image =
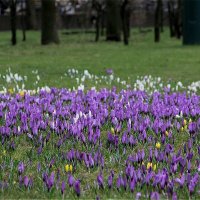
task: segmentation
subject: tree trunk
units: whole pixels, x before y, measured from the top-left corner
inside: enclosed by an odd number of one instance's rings
[[[100,18],[99,13],[97,13],[96,22],[95,26],[96,24],[96,34],[95,41],[98,42],[99,40],[100,26]]]
[[[172,1],[170,0],[168,2],[168,8],[169,22],[170,33],[170,37],[174,37],[175,36],[174,23],[174,6]]]
[[[17,41],[16,36],[16,0],[11,0],[10,8],[11,24],[11,35],[12,33],[11,39],[12,45],[16,45]]]
[[[56,24],[56,11],[55,0],[42,0],[42,21],[41,40],[41,44],[44,45],[51,43],[59,43],[59,39]]]
[[[101,6],[99,2],[95,0],[93,0],[92,3],[92,8],[96,11],[95,22],[95,29],[96,29],[95,33],[96,33],[95,37],[95,41],[98,42],[100,33],[100,26],[101,12]]]
[[[163,32],[164,32],[164,17],[163,4],[163,0],[161,0],[161,3],[160,8],[161,6],[160,11],[160,31]]]
[[[128,0],[124,0],[124,2],[122,4],[121,8],[121,12],[122,24],[123,34],[124,44],[127,45],[128,45],[129,41],[128,38],[129,40],[129,22],[130,18],[129,17],[129,13],[128,6],[129,2]]]
[[[37,28],[36,18],[36,14],[34,0],[27,0],[26,3],[26,28],[29,30],[33,30],[31,29],[36,30]]]
[[[179,40],[181,38],[182,32],[182,9],[181,0],[178,0],[176,13],[175,18],[175,28],[176,36]]]
[[[106,0],[106,21],[107,19],[106,28],[106,40],[111,41],[121,41],[121,24],[120,7],[120,0]]]
[[[105,22],[105,12],[102,8],[101,19],[101,36],[104,36],[104,32]]]
[[[155,42],[159,42],[160,40],[160,26],[161,16],[161,12],[162,0],[157,0],[157,3],[155,13],[155,22],[154,29],[155,39],[154,37]]]
[[[22,41],[26,41],[26,27],[25,18],[26,8],[23,7],[23,3],[21,0],[21,22],[22,36]]]

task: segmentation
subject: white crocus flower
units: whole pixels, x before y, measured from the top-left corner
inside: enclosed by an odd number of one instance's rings
[[[78,90],[80,90],[84,91],[84,86],[85,85],[81,84],[78,86]]]
[[[6,81],[7,83],[11,83],[11,79],[9,75],[6,75]]]
[[[184,112],[180,111],[180,114],[175,116],[177,118],[182,118],[183,117],[183,113]]]

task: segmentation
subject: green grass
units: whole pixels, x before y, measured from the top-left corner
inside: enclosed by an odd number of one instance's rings
[[[8,67],[11,67],[12,71],[17,72],[23,75],[30,75],[33,69],[38,69],[40,75],[42,80],[40,85],[46,85],[54,87],[62,87],[71,86],[69,82],[58,80],[58,77],[62,76],[68,69],[73,67],[80,70],[87,69],[94,74],[101,75],[105,74],[105,68],[112,68],[114,71],[116,76],[119,76],[125,79],[128,75],[131,79],[135,79],[139,75],[148,75],[159,76],[165,80],[179,80],[186,84],[199,80],[200,68],[200,46],[183,46],[181,41],[170,37],[167,28],[161,36],[161,42],[157,44],[154,43],[153,38],[153,31],[145,33],[140,33],[136,28],[132,32],[129,46],[124,46],[123,43],[106,42],[103,38],[100,42],[96,43],[94,41],[94,34],[82,34],[68,35],[62,34],[66,31],[60,31],[60,45],[56,45],[40,46],[40,32],[27,32],[27,42],[21,42],[21,32],[18,31],[18,44],[13,47],[10,43],[10,32],[0,32],[0,73],[4,73]],[[27,85],[32,85],[28,83]]]
[[[81,71],[88,69],[92,74],[101,75],[105,75],[105,69],[110,68],[114,70],[115,75],[125,79],[129,76],[132,79],[136,79],[137,76],[146,75],[160,76],[163,80],[181,81],[185,84],[200,80],[200,46],[183,46],[180,40],[170,38],[167,30],[162,34],[160,43],[155,44],[153,40],[153,32],[141,33],[137,30],[133,30],[129,46],[125,46],[121,43],[107,42],[102,39],[98,44],[94,42],[94,34],[87,34],[69,35],[61,34],[65,31],[60,31],[61,45],[56,45],[40,46],[40,32],[27,32],[27,42],[20,41],[22,33],[18,32],[18,44],[14,48],[10,43],[10,32],[0,32],[0,74],[5,74],[6,70],[10,67],[12,71],[28,77],[27,87],[33,87],[32,82],[34,78],[31,71],[37,69],[41,78],[40,86],[47,85],[51,87],[65,87],[72,86],[73,82],[66,78],[62,80],[59,78],[70,68],[75,68]],[[38,160],[43,164],[42,169],[48,169],[49,159],[55,157],[57,161],[54,169],[49,169],[49,171],[61,169],[62,179],[67,179],[64,170],[65,162],[60,159],[61,153],[74,147],[83,151],[91,151],[77,142],[76,144],[70,139],[59,151],[55,146],[59,138],[53,137],[51,141],[45,146],[44,153],[39,157],[36,151],[26,137],[20,137],[16,142],[16,150],[7,152],[9,164],[12,157],[14,161],[15,174],[17,174],[17,166],[19,161],[24,160],[27,164],[30,156],[33,162],[27,166],[27,174],[35,179],[34,186],[34,190],[30,190],[14,186],[10,189],[5,191],[0,197],[7,199],[15,198],[62,198],[60,191],[56,191],[55,186],[49,194],[46,190],[40,191],[44,188],[41,179],[41,172],[38,176],[36,170]],[[104,199],[107,198],[135,198],[135,193],[114,190],[99,190],[95,191],[95,187],[92,186],[99,172],[99,168],[93,168],[90,173],[81,165],[77,164],[76,178],[81,178],[84,184],[89,183],[92,187],[93,192],[90,195],[86,189],[81,198],[94,198],[97,194]],[[116,159],[115,165],[109,163],[110,153],[107,148],[103,149],[106,167],[104,174],[106,178],[110,169],[114,169],[119,170],[118,164],[122,169],[127,155],[137,151],[139,149],[144,147],[147,152],[148,148],[144,144],[140,144],[135,148],[131,149],[127,148],[126,156],[125,155],[120,162],[117,159],[122,152],[122,146],[117,153],[113,149],[113,155]],[[175,150],[178,150],[180,146],[189,140],[187,131],[181,135],[175,131]],[[67,188],[66,194],[65,198],[76,198],[71,189]],[[111,128],[109,122],[106,127],[102,127],[102,132],[105,132]],[[7,174],[2,171],[0,179],[6,179]],[[102,140],[106,146],[106,136]],[[2,153],[4,147],[2,145],[0,149]],[[6,171],[11,170],[8,165]],[[102,83],[99,87],[106,86]],[[17,181],[17,176],[12,179]],[[140,187],[135,189],[140,192]],[[188,195],[183,193],[181,197]],[[1,79],[0,84],[4,84]],[[43,134],[45,136],[46,130]]]

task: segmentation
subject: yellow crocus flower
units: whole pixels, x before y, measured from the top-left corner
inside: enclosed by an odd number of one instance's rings
[[[69,165],[67,165],[69,164],[65,165],[65,171],[68,172],[69,172]]]
[[[8,91],[10,94],[13,94],[14,92],[12,88],[9,88]]]
[[[72,172],[73,170],[73,168],[71,164],[69,167],[69,171]]]
[[[158,141],[156,144],[156,148],[159,149],[160,149],[161,145]]]
[[[152,169],[152,164],[153,163],[149,162],[147,164],[147,168],[148,170],[151,166]]]
[[[114,134],[115,132],[114,128],[112,126],[111,128],[111,133]]]
[[[165,134],[168,138],[169,132],[168,131],[165,131]]]
[[[188,130],[186,129],[188,128],[186,124],[184,127],[184,130]]]
[[[153,170],[155,171],[157,167],[156,163],[155,165],[154,163]]]
[[[21,97],[24,97],[25,93],[24,91],[20,91],[19,93]]]

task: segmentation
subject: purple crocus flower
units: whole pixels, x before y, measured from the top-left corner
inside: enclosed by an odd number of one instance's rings
[[[41,154],[43,149],[42,145],[38,148],[37,152],[39,156]]]
[[[125,144],[125,146],[128,142],[127,133],[125,133],[127,132],[123,133],[121,140],[122,144]]]
[[[136,196],[136,200],[139,200],[141,196],[141,192],[137,192]]]
[[[88,157],[89,165],[92,167],[94,167],[94,161],[91,155],[89,153]]]
[[[64,181],[63,181],[61,185],[61,192],[63,195],[66,188],[66,185]]]
[[[29,187],[32,187],[33,185],[33,178],[31,177],[29,181]]]
[[[15,150],[15,146],[16,146],[13,140],[10,145],[11,149],[14,150]]]
[[[101,173],[99,174],[98,174],[97,178],[97,182],[99,186],[99,187],[103,189],[104,188],[103,181],[103,177]]]
[[[188,189],[191,195],[194,191],[195,187],[196,186],[194,182],[191,181],[189,185],[188,184]]]
[[[42,175],[42,178],[44,182],[46,182],[48,178],[48,175],[45,171]]]
[[[70,174],[69,173],[68,179],[68,183],[69,187],[72,187],[74,183],[74,181],[75,181],[73,176]]]
[[[192,139],[189,139],[188,142],[188,146],[189,152],[191,150],[192,146]]]
[[[190,160],[192,160],[193,156],[193,152],[191,150],[187,155],[187,159]]]
[[[18,166],[18,170],[19,174],[22,174],[24,172],[25,168],[24,163],[22,162],[20,162]]]
[[[54,157],[53,159],[51,159],[49,166],[50,168],[54,165],[55,161]]]
[[[24,184],[25,185],[23,186],[28,187],[29,183],[29,179],[26,175],[24,178],[24,182],[23,180]]]
[[[52,187],[54,183],[55,175],[55,174],[53,171],[46,181],[46,185],[48,189],[49,192]]]
[[[188,127],[190,134],[194,134],[196,130],[196,123],[195,122],[191,122]]]
[[[187,166],[188,173],[190,173],[191,167],[191,161],[189,159]]]
[[[152,192],[150,198],[152,200],[159,200],[160,198],[160,196],[158,192]]]
[[[199,182],[199,176],[197,172],[191,180],[188,186],[188,188],[191,195],[194,191],[196,186]]]
[[[59,139],[57,143],[57,145],[58,149],[59,149],[63,142],[63,139]]]
[[[185,175],[184,174],[180,177],[182,178],[175,178],[175,182],[179,183],[180,187],[182,188],[185,182]]]
[[[135,187],[135,182],[133,178],[132,178],[130,182],[130,189],[133,194]]]
[[[198,146],[198,153],[200,157],[200,146]]]
[[[98,196],[97,195],[96,200],[100,200],[100,197]]]
[[[80,196],[81,192],[80,185],[80,181],[78,180],[76,181],[75,181],[74,185],[74,189],[78,197]]]
[[[200,163],[197,170],[200,174]]]
[[[155,149],[154,154],[155,159],[158,160],[158,151],[159,150]]]
[[[142,149],[142,151],[140,153],[141,163],[144,159],[145,155],[144,149]]]
[[[110,69],[106,69],[106,73],[109,75],[113,74],[113,70],[109,68]]]
[[[152,176],[152,172],[151,171],[147,173],[145,179],[146,184],[149,185],[153,175]]]
[[[135,141],[133,135],[131,135],[129,139],[129,143],[132,148],[135,144]]]
[[[116,184],[117,190],[119,190],[121,185],[121,179],[120,174],[117,179]]]
[[[41,164],[39,162],[37,165],[37,172],[40,172],[41,170]]]
[[[123,182],[123,186],[126,191],[127,185],[127,181],[126,177],[122,177]]]
[[[153,156],[152,148],[150,148],[149,151],[149,158],[150,162],[152,162]]]
[[[174,192],[173,191],[172,200],[178,200],[178,198],[176,192]]]
[[[19,186],[22,187],[23,183],[23,179],[21,175],[19,177]]]
[[[33,140],[33,136],[31,134],[27,133],[27,136],[32,140]]]
[[[108,186],[110,190],[112,188],[113,180],[113,176],[111,174],[108,178]]]

